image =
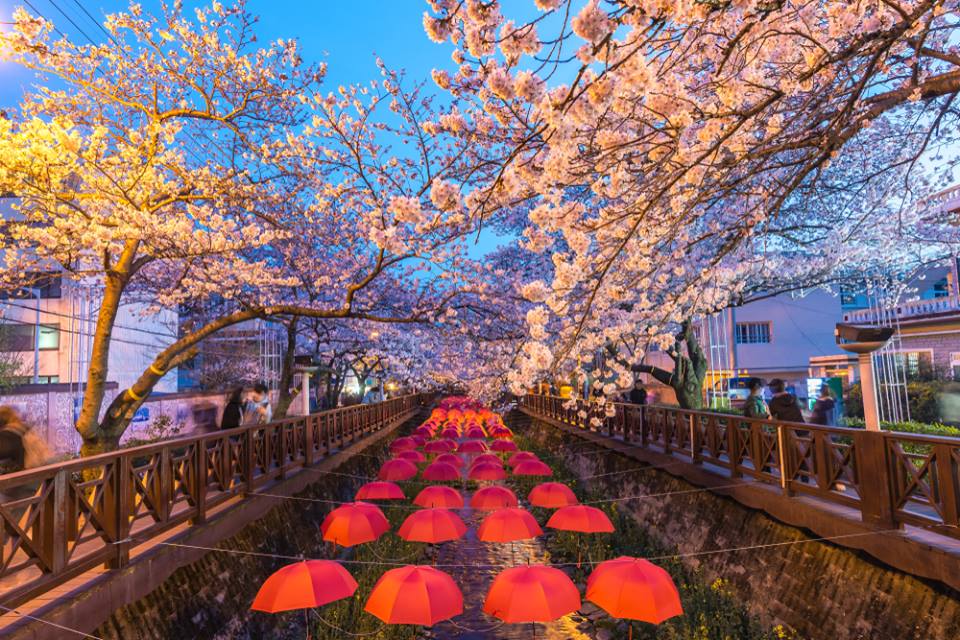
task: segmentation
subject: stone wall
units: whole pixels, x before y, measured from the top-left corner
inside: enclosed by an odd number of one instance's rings
[[[783,524],[738,502],[696,487],[663,471],[647,470],[620,474],[616,472],[639,467],[641,463],[623,455],[589,446],[565,446],[582,440],[546,423],[534,421],[525,433],[556,452],[582,476],[615,473],[588,481],[611,497],[687,492],[619,503],[647,528],[655,540],[684,554],[765,545],[777,546],[687,557],[684,561],[692,568],[700,568],[709,580],[724,579],[755,615],[768,625],[783,624],[812,640],[954,640],[960,637],[960,594],[942,585],[928,583],[882,565],[861,554],[824,542],[788,544],[808,537],[803,531]]]

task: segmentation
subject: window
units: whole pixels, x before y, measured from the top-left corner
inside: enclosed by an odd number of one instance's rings
[[[928,380],[933,378],[933,355],[931,351],[908,351],[894,354],[896,365],[907,380]]]
[[[0,328],[0,352],[21,352],[34,351],[34,324],[27,324],[1,323]],[[60,333],[58,325],[40,325],[39,350],[58,350]]]
[[[62,276],[59,274],[32,273],[27,275],[26,280],[30,283],[23,288],[10,291],[4,291],[0,290],[0,300],[9,299],[31,299],[36,297],[31,289],[38,289],[40,294],[40,299],[49,299],[60,298],[62,293]]]
[[[735,342],[738,344],[765,344],[771,342],[771,322],[744,322],[742,323],[737,323],[735,329]]]
[[[33,376],[16,376],[11,379],[11,383],[14,385],[18,385],[33,384]],[[59,376],[55,375],[51,376],[45,375],[40,375],[38,378],[38,384],[54,384],[59,383]]]
[[[950,369],[952,377],[954,381],[960,381],[960,352],[951,352],[950,357]]]

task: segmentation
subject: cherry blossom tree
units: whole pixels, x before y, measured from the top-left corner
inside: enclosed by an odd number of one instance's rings
[[[936,157],[956,139],[958,115],[953,101],[960,86],[954,6],[946,0],[842,3],[829,0],[771,3],[534,0],[523,9],[515,3],[431,0],[423,23],[431,40],[453,42],[455,68],[434,71],[435,83],[473,105],[461,111],[460,131],[486,139],[490,156],[500,167],[494,179],[468,195],[472,216],[515,227],[530,251],[549,254],[553,265],[547,276],[527,283],[524,294],[539,307],[528,316],[528,339],[512,383],[517,391],[549,368],[563,368],[627,337],[670,350],[687,322],[754,295],[834,283],[859,269],[889,269],[929,259],[956,238],[941,227],[934,238],[927,237],[915,196],[949,178],[954,160]],[[599,373],[614,388],[630,383],[629,368]]]

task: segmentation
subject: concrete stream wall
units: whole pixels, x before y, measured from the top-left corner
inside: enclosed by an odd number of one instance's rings
[[[942,585],[925,582],[880,564],[859,553],[824,542],[786,544],[809,537],[801,530],[785,525],[734,500],[702,490],[661,470],[615,473],[640,466],[637,460],[590,446],[568,446],[573,442],[584,442],[547,423],[534,421],[525,434],[554,451],[582,477],[614,473],[588,482],[610,497],[687,492],[619,503],[663,545],[686,553],[774,544],[779,546],[687,557],[684,561],[694,568],[699,567],[710,580],[721,578],[766,625],[784,624],[810,640],[955,640],[960,637],[960,594]]]

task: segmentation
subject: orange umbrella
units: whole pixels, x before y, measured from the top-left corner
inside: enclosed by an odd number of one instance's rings
[[[527,451],[518,451],[511,456],[508,460],[507,464],[512,467],[517,465],[521,462],[529,460],[538,460],[538,457],[534,453]]]
[[[379,508],[375,505],[363,502],[355,502],[342,505],[327,515],[321,526],[323,539],[347,547],[375,540],[390,529],[389,523]]]
[[[519,476],[548,476],[552,475],[552,471],[548,465],[538,460],[524,460],[515,465],[513,469],[513,474]]]
[[[435,485],[424,488],[416,497],[413,502],[418,506],[430,508],[461,508],[465,505],[462,495],[457,491],[451,487]]]
[[[437,622],[457,616],[463,612],[463,597],[459,588],[449,575],[432,567],[415,565],[408,565],[385,572],[375,585],[365,605],[365,610],[388,624],[409,624],[431,626]]]
[[[678,591],[669,573],[663,569],[643,559],[623,556],[600,563],[588,577],[586,598],[596,604],[613,617],[637,620],[658,624],[669,618],[683,613]]]
[[[570,488],[566,485],[556,482],[546,482],[538,485],[532,489],[528,496],[529,502],[535,506],[554,509],[578,504],[578,499]]]
[[[415,542],[438,543],[458,539],[463,536],[466,531],[466,526],[457,514],[447,509],[437,508],[426,508],[410,514],[401,525],[398,531],[398,535],[405,540]]]
[[[538,537],[543,533],[535,518],[527,510],[520,508],[503,508],[493,512],[484,519],[478,530],[478,538],[485,542],[510,542]]]
[[[392,481],[412,479],[417,473],[417,468],[415,464],[408,460],[395,458],[387,461],[383,464],[378,474],[378,479]]]
[[[581,604],[579,591],[567,575],[558,569],[542,565],[533,565],[510,568],[500,573],[493,582],[486,597],[483,607],[483,611],[509,623],[538,622],[551,621],[573,612],[580,608]]]
[[[253,610],[274,613],[291,610],[318,607],[334,601],[349,597],[356,591],[358,584],[348,572],[338,563],[328,560],[309,560],[291,564],[283,567],[268,577],[259,590],[250,608]]]
[[[510,489],[500,486],[490,486],[477,490],[470,499],[470,506],[476,510],[494,510],[509,507],[515,507],[519,504],[515,495]]]
[[[574,505],[560,508],[549,519],[546,526],[557,529],[585,533],[609,533],[614,531],[614,527],[605,513],[599,509],[584,505]]]
[[[489,481],[502,480],[506,478],[506,471],[499,465],[486,462],[472,465],[468,473],[468,478],[472,480],[478,480]]]
[[[391,500],[398,499],[402,500],[406,498],[399,486],[391,482],[376,481],[374,482],[369,482],[360,487],[355,496],[355,500]]]
[[[422,479],[432,481],[453,481],[461,479],[460,471],[454,465],[444,462],[437,462],[435,461],[427,466],[422,473]]]

